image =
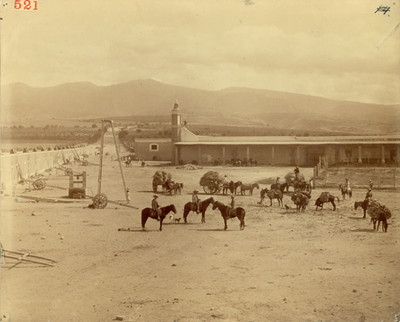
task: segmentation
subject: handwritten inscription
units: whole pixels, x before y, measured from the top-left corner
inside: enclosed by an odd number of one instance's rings
[[[20,0],[15,0],[15,2],[14,9],[19,10],[38,10],[38,5],[37,1],[25,0],[24,1]]]
[[[383,12],[384,15],[388,12],[390,11],[390,7],[388,6],[381,6],[376,9],[375,13],[379,12]]]

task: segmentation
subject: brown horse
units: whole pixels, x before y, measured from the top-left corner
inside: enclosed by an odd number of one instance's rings
[[[144,208],[141,213],[142,217],[142,229],[145,230],[145,225],[148,218],[150,217],[150,218],[158,220],[158,216],[157,215],[153,210],[152,208]],[[172,203],[171,205],[165,207],[161,207],[160,223],[160,227],[159,230],[162,231],[162,225],[163,221],[168,214],[172,211],[175,215],[177,211],[175,207]]]
[[[347,188],[345,185],[339,184],[339,191],[341,191],[342,197],[344,201],[345,199],[345,195],[347,194],[350,200],[352,196],[352,192],[351,188]]]
[[[241,186],[242,182],[241,181],[233,182],[235,181],[230,181],[228,184],[227,182],[223,184],[223,194],[228,194],[228,191],[232,192],[230,193],[236,195],[237,191],[237,188]]]
[[[240,230],[243,230],[245,226],[245,220],[244,222],[245,215],[245,211],[242,207],[232,208],[218,201],[215,201],[212,209],[214,210],[218,208],[224,220],[224,230],[228,229],[227,228],[227,219],[237,217],[240,221]]]
[[[335,197],[339,203],[340,199],[336,196],[334,196],[326,192],[322,192],[324,193],[321,193],[320,197],[316,199],[315,203],[316,207],[316,211],[319,208],[323,209],[323,204],[327,202],[329,202],[331,203],[333,207],[333,211],[337,210],[336,209],[335,201]]]
[[[261,189],[260,193],[260,197],[261,199],[259,203],[260,204],[262,204],[264,199],[265,199],[265,196],[269,197],[270,201],[270,206],[272,206],[272,199],[276,199],[278,200],[278,204],[279,206],[283,206],[283,200],[282,202],[283,197],[283,193],[282,191],[278,189],[274,190],[268,190],[266,187],[265,189]]]
[[[241,195],[244,195],[246,190],[249,190],[250,195],[252,195],[255,188],[259,189],[259,184],[257,183],[248,184],[244,184],[242,183],[240,187],[241,189]]]
[[[205,223],[205,213],[210,203],[214,204],[214,200],[213,197],[211,197],[203,201],[200,200],[199,205],[199,212],[203,213],[202,214],[202,223]],[[196,204],[192,202],[189,202],[184,205],[184,212],[183,214],[184,222],[187,223],[187,217],[191,210],[192,211],[196,211],[197,209]]]
[[[354,209],[357,210],[359,206],[360,207],[363,209],[363,214],[364,212],[363,218],[366,218],[366,214],[368,205],[368,199],[363,200],[365,201],[356,201],[354,204]]]

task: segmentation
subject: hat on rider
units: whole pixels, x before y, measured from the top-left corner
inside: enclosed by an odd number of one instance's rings
[[[198,191],[196,190],[194,190],[193,193],[198,193]]]
[[[153,196],[154,198],[158,198],[158,195],[154,194]]]

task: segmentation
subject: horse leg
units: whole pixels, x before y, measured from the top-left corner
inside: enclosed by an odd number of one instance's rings
[[[162,225],[164,218],[165,220],[165,215],[161,215],[160,218],[160,226],[159,230],[162,231]]]
[[[206,210],[202,211],[202,217],[201,222],[203,223],[207,222],[205,220],[205,211]]]
[[[224,222],[224,230],[227,230],[227,220],[225,216],[223,216]]]
[[[148,215],[143,213],[142,214],[142,227],[143,231],[145,229],[145,225],[148,218]]]
[[[270,198],[270,206],[272,206],[272,198]]]
[[[335,201],[331,201],[331,202],[333,206],[333,211],[337,210],[336,209],[336,206],[334,202]]]

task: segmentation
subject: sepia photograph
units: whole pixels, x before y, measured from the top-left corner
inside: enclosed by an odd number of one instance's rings
[[[400,2],[396,0],[200,0],[79,0],[0,0],[0,181],[0,322],[72,321],[181,322],[212,321],[359,321],[400,322],[400,53]]]

